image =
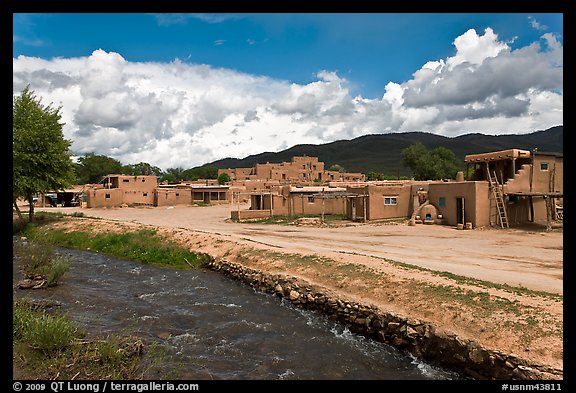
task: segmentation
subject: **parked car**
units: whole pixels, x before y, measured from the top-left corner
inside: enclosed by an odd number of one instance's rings
[[[57,207],[57,200],[55,196],[49,195],[45,195],[45,200],[53,207]]]

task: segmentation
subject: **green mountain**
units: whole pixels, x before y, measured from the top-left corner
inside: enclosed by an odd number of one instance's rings
[[[477,133],[468,134],[450,138],[425,132],[415,132],[380,134],[367,135],[349,140],[341,140],[329,143],[317,145],[307,144],[296,145],[288,149],[276,153],[268,152],[252,155],[242,159],[230,158],[218,160],[208,164],[220,168],[252,167],[257,163],[277,163],[291,160],[292,156],[315,156],[325,163],[326,169],[335,164],[344,167],[346,171],[367,173],[372,171],[382,173],[389,176],[411,176],[410,170],[401,164],[401,151],[411,145],[419,142],[431,149],[441,146],[451,150],[462,163],[462,169],[465,169],[464,160],[465,155],[510,149],[514,148],[528,150],[536,148],[541,152],[563,153],[563,126],[558,126],[526,134],[510,134],[494,136]]]

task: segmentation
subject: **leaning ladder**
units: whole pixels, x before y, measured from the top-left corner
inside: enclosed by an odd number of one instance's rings
[[[504,228],[509,228],[508,220],[502,190],[498,182],[495,170],[493,173],[493,178],[491,175],[489,170],[487,170],[490,187],[492,190],[493,195],[496,202],[496,206],[501,227]]]

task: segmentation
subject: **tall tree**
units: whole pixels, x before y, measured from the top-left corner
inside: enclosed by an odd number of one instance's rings
[[[178,168],[169,168],[160,176],[160,180],[163,181],[173,182],[180,181],[184,179],[182,174],[184,171],[184,169],[180,167],[176,167]]]
[[[416,143],[401,151],[403,165],[411,169],[416,180],[421,180],[454,179],[459,168],[458,160],[452,151],[443,147],[438,147],[429,151],[422,143]]]
[[[159,176],[162,174],[162,170],[159,168],[148,163],[142,162],[136,164],[123,165],[122,170],[123,174],[135,176],[150,176],[154,175]]]
[[[122,164],[117,160],[104,155],[97,155],[93,153],[87,153],[86,155],[78,158],[78,165],[76,170],[78,175],[78,184],[97,183],[105,176],[109,174],[120,174],[122,171]]]
[[[38,194],[44,194],[48,192],[61,190],[74,184],[75,173],[69,149],[71,141],[65,139],[62,131],[64,123],[61,123],[61,107],[55,108],[50,104],[46,106],[42,104],[41,99],[37,98],[28,85],[19,96],[13,98],[13,201],[17,212],[21,216],[16,201],[20,198],[26,199],[29,203],[29,222],[34,221],[34,210],[33,195]]]

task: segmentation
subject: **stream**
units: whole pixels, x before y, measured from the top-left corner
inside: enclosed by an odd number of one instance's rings
[[[91,252],[57,248],[57,253],[71,257],[72,265],[56,287],[39,290],[14,290],[14,297],[56,302],[68,317],[89,333],[100,337],[110,335],[137,335],[149,346],[156,348],[144,357],[143,379],[224,380],[344,380],[443,380],[466,379],[457,373],[426,363],[392,347],[350,332],[342,325],[314,312],[300,309],[273,295],[256,292],[251,288],[215,272],[204,270],[178,270],[151,266],[136,262],[117,259]],[[15,265],[13,272],[13,283],[22,279],[22,274]]]

